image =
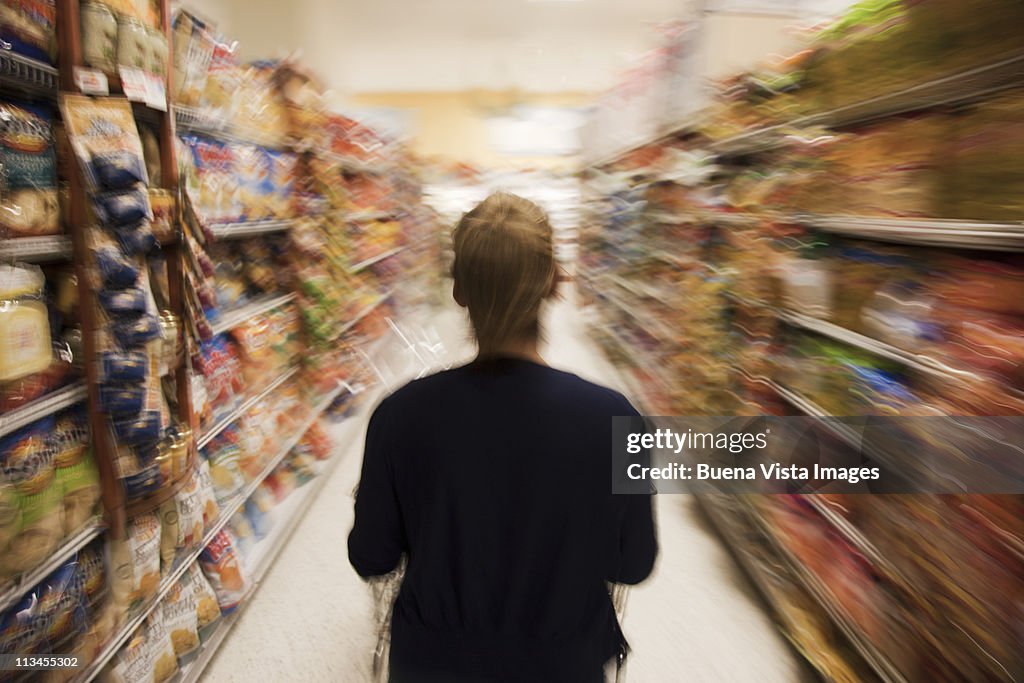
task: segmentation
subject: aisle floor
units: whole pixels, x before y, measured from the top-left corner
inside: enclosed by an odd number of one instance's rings
[[[368,409],[361,414],[337,426],[343,459],[297,529],[202,679],[206,683],[301,681],[305,683],[370,681],[371,653],[375,643],[372,624],[373,604],[368,589],[347,562],[345,540],[352,523],[352,493],[357,482]],[[661,555],[653,577],[629,592],[624,629],[633,649],[626,678],[629,683],[675,681],[785,683],[809,679],[805,669],[773,625],[757,597],[689,496],[666,495],[656,498]],[[616,371],[588,338],[580,311],[567,299],[549,309],[545,359],[552,365],[606,385],[622,388]],[[432,358],[424,344],[419,355],[430,363],[457,363],[469,358],[471,351],[462,314],[455,309],[430,316],[427,326],[444,352]],[[394,387],[424,367],[395,337],[389,363],[379,365],[382,373]]]

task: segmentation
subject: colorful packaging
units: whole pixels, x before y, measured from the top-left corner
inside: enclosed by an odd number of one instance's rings
[[[222,432],[204,449],[202,454],[209,464],[211,478],[218,502],[221,506],[230,501],[241,492],[245,485],[245,478],[240,468],[239,462],[241,451],[239,435],[236,427],[229,427]]]
[[[135,183],[148,184],[142,147],[131,106],[127,99],[114,97],[96,98],[64,93],[61,97],[61,111],[71,145],[80,164],[89,187],[94,192],[125,189]],[[147,196],[145,200],[145,216],[151,216]]]
[[[193,474],[175,496],[160,507],[159,514],[162,522],[161,535],[161,558],[165,569],[173,566],[175,559],[179,553],[186,552],[200,545],[204,532],[203,501],[200,494],[198,475]]]
[[[56,3],[52,0],[1,0],[0,7],[0,42],[5,44],[5,48],[30,58],[47,63],[54,63],[56,52],[56,26],[57,16]]]
[[[146,636],[153,668],[152,679],[153,683],[163,683],[173,677],[178,671],[176,652],[169,632],[166,626],[166,618],[163,607],[163,603],[159,603],[145,621]]]
[[[206,389],[208,403],[211,405],[214,419],[219,415],[231,410],[241,401],[244,388],[244,383],[241,363],[235,346],[226,335],[219,335],[203,343],[200,348],[201,360],[201,371]]]
[[[195,602],[197,627],[201,635],[220,619],[221,612],[217,596],[205,574],[198,564],[192,563],[182,578],[183,590],[191,590],[192,595]],[[187,583],[188,588],[184,588]]]
[[[36,236],[54,234],[60,232],[60,214],[56,168],[56,156],[53,143],[52,114],[43,107],[0,100],[0,176],[0,237]],[[0,3],[0,12],[8,9],[8,2]]]
[[[153,683],[153,662],[152,652],[147,639],[147,629],[143,623],[120,649],[105,669],[100,679],[105,683]]]
[[[47,370],[53,359],[53,349],[47,308],[41,299],[45,280],[41,270],[36,266],[0,265],[0,383],[10,382]]]
[[[199,557],[199,563],[217,596],[217,600],[222,612],[227,613],[233,612],[249,592],[251,585],[245,573],[242,560],[237,551],[237,544],[230,531],[225,530],[220,532],[202,552]]]
[[[178,582],[171,587],[162,604],[165,627],[170,636],[175,655],[180,660],[192,653],[199,647],[200,643],[198,628],[196,599],[193,590],[192,584],[185,576],[183,580]]]
[[[197,469],[197,492],[202,511],[204,523],[204,531],[212,526],[219,517],[220,509],[216,499],[209,462],[201,457]]]
[[[146,514],[135,518],[129,522],[126,539],[111,539],[109,547],[112,571],[111,578],[111,587],[115,603],[124,612],[152,597],[158,588],[160,580],[160,538],[161,522],[156,514]]]
[[[186,189],[195,210],[205,223],[227,223],[240,221],[242,215],[242,209],[239,201],[240,189],[239,179],[236,173],[236,162],[233,149],[230,145],[216,141],[194,136],[185,136],[181,139],[190,153],[192,169],[186,178]]]

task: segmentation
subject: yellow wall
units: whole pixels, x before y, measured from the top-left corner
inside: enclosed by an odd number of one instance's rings
[[[574,171],[579,165],[579,157],[516,157],[497,153],[491,149],[486,122],[489,117],[499,115],[510,105],[559,106],[587,106],[594,101],[595,95],[591,93],[536,94],[492,91],[467,91],[463,92],[399,93],[363,93],[346,98],[346,104],[355,107],[403,109],[411,112],[413,135],[410,145],[417,154],[467,163],[485,168],[532,167]]]

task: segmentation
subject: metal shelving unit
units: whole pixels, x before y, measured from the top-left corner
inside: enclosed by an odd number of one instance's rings
[[[223,240],[239,239],[267,234],[288,231],[292,226],[294,221],[290,219],[286,220],[270,219],[266,220],[250,221],[232,223],[221,223],[211,224],[206,228],[215,239]]]
[[[79,530],[66,538],[57,549],[41,565],[18,576],[13,585],[0,594],[0,613],[4,612],[30,590],[71,559],[82,549],[102,534],[106,528],[101,519],[97,517],[89,521]]]
[[[284,383],[295,375],[298,371],[298,367],[291,367],[276,378],[266,387],[245,401],[202,433],[197,442],[197,448],[202,449],[214,438],[225,429],[246,414],[248,410],[262,401]]]
[[[64,409],[85,401],[87,397],[87,390],[84,382],[80,381],[42,397],[20,408],[0,416],[0,437],[4,436],[30,424],[35,421]]]
[[[353,328],[363,319],[374,311],[378,307],[393,296],[395,290],[391,289],[378,297],[371,303],[364,308],[351,320],[342,327],[336,335],[335,340],[340,339],[346,333]]]
[[[260,474],[249,483],[231,502],[221,507],[220,514],[217,520],[206,532],[199,546],[191,552],[178,560],[173,570],[163,577],[155,595],[123,625],[91,665],[74,679],[74,683],[87,683],[95,678],[134,632],[152,612],[200,555],[202,551],[227,524],[233,516],[264,480],[275,469],[302,438],[312,425],[346,387],[340,386],[319,402],[305,422],[268,462]]]
[[[9,50],[0,48],[0,84],[13,90],[17,90],[27,95],[51,99],[55,99],[58,93],[59,73],[57,69],[50,65],[34,59],[29,58]]]
[[[349,270],[349,274],[354,274],[359,272],[370,266],[387,259],[406,250],[409,247],[401,246],[386,251],[354,264]]]
[[[239,325],[253,318],[285,305],[295,300],[296,294],[290,293],[283,295],[270,295],[262,297],[252,302],[224,312],[219,319],[211,323],[211,329],[214,335],[232,330]]]
[[[931,246],[1000,251],[1024,251],[1024,223],[995,223],[940,219],[898,219],[857,216],[821,216],[805,215],[792,218],[794,222],[829,232],[881,241]]]
[[[65,261],[71,258],[72,251],[70,238],[64,235],[54,235],[50,236],[28,237],[13,238],[0,241],[0,261],[18,261],[40,263]]]

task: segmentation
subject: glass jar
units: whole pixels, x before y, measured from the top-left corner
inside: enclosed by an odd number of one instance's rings
[[[149,40],[149,62],[147,69],[149,72],[162,78],[166,77],[168,69],[169,55],[169,47],[167,38],[163,31],[155,28],[148,28],[147,33]]]
[[[98,2],[87,2],[81,5],[81,35],[83,59],[88,66],[101,71],[109,77],[117,74],[117,50],[119,29],[117,20],[110,7]]]
[[[144,70],[148,68],[150,45],[149,37],[144,25],[134,18],[121,16],[118,23],[117,62],[118,66],[138,68]]]
[[[169,311],[163,311],[160,315],[161,336],[162,340],[160,362],[160,375],[164,376],[176,368],[181,349],[181,331],[180,318]]]

